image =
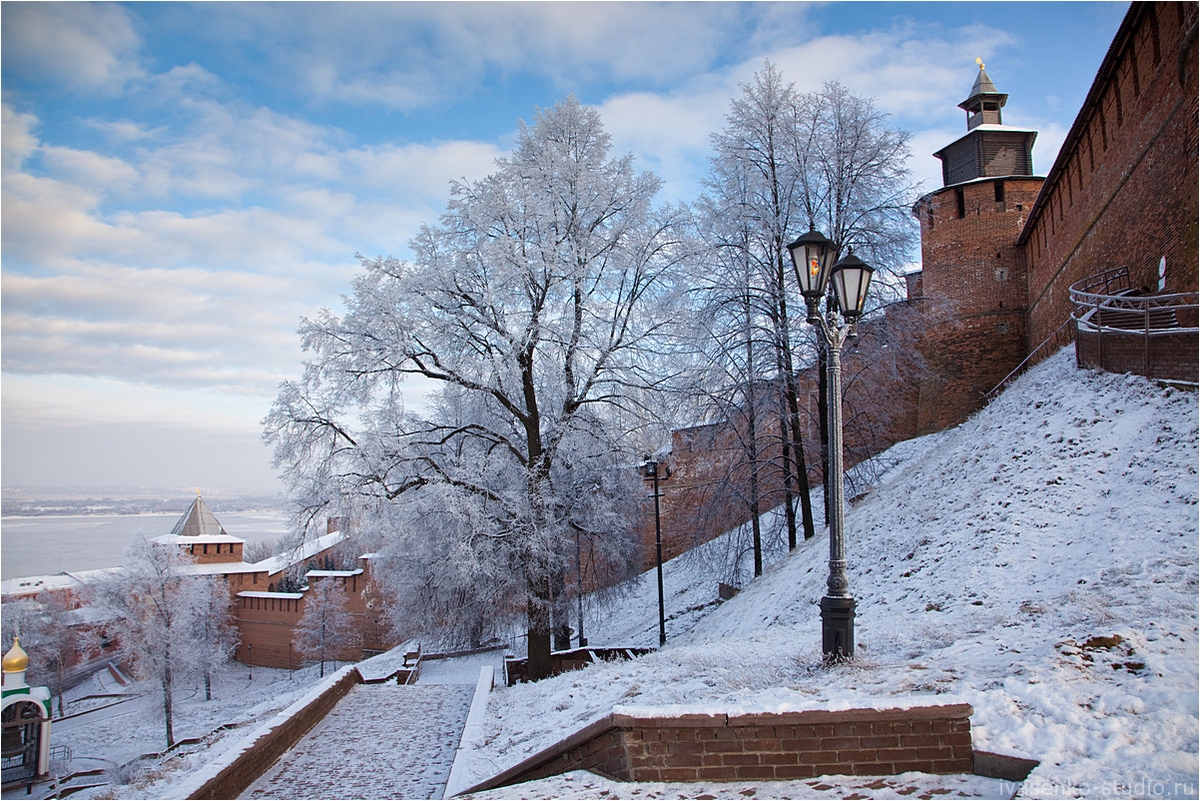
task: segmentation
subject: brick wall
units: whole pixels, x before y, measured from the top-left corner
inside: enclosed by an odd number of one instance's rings
[[[279,715],[242,750],[222,764],[224,757],[203,769],[199,775],[199,786],[180,796],[192,799],[236,799],[324,717],[362,679],[356,669],[348,668],[343,676],[331,679],[326,687],[320,694],[306,702],[300,702]]]
[[[1046,189],[1022,238],[1030,270],[1029,339],[1036,345],[1069,316],[1068,286],[1082,279],[1121,266],[1129,266],[1133,285],[1156,289],[1159,260],[1166,256],[1168,293],[1197,290],[1198,246],[1197,72],[1195,43],[1186,51],[1185,34],[1197,21],[1196,3],[1134,3],[1047,180]],[[1182,84],[1179,73],[1181,55],[1185,69]]]
[[[1025,256],[1016,242],[1042,186],[1042,178],[990,178],[944,188],[922,198],[913,208],[921,228],[923,270],[920,290],[927,301],[939,302],[946,321],[931,321],[922,349],[929,367],[919,384],[917,432],[930,433],[956,424],[983,406],[986,394],[1020,363],[1027,353],[1026,309],[1028,300]]]
[[[1195,382],[1199,381],[1200,343],[1195,332],[1154,331],[1149,338],[1142,334],[1105,332],[1102,336],[1093,331],[1080,330],[1076,338],[1077,359],[1081,365],[1116,372],[1134,373],[1152,378],[1160,378]]]
[[[303,657],[294,646],[295,629],[304,613],[306,593],[260,592],[250,591],[237,596],[234,602],[234,614],[241,638],[235,657],[242,664],[289,669],[296,669],[304,664]],[[364,657],[364,652],[380,652],[394,645],[384,618],[384,607],[378,585],[370,578],[370,559],[361,559],[362,573],[320,575],[323,571],[310,572],[309,586],[314,587],[319,582],[335,582],[345,589],[347,597],[347,610],[352,616],[357,636],[355,643],[333,656],[342,661],[356,661]]]
[[[581,769],[592,771],[619,781],[712,781],[800,779],[829,774],[890,775],[911,771],[930,773],[972,773],[974,765],[970,726],[970,704],[898,709],[813,710],[793,712],[728,715],[704,714],[658,717],[613,713],[551,748],[467,791],[482,791]]]

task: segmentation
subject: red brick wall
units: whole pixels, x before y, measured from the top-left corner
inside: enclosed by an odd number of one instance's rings
[[[1148,338],[1142,334],[1134,333],[1127,334],[1107,332],[1101,337],[1096,332],[1080,331],[1076,340],[1077,357],[1081,365],[1116,372],[1126,372],[1152,377],[1197,382],[1200,357],[1199,341],[1195,333],[1156,331]]]
[[[958,423],[983,406],[986,395],[1026,356],[1028,343],[1025,321],[1027,298],[1027,275],[1024,254],[1015,244],[1042,185],[1042,178],[985,179],[945,188],[926,196],[913,208],[921,228],[923,266],[921,288],[925,300],[942,303],[949,320],[940,324],[933,320],[922,348],[930,369],[920,384],[917,429],[920,434],[940,430]],[[1003,185],[1003,201],[997,201],[998,183]],[[960,192],[963,216],[959,216]]]
[[[303,656],[293,647],[295,628],[304,614],[305,596],[294,598],[295,593],[265,593],[266,597],[236,597],[234,603],[235,620],[242,637],[234,658],[245,664],[286,669],[294,669],[303,666]],[[382,619],[384,610],[378,587],[371,579],[369,560],[362,560],[363,573],[349,576],[309,576],[310,589],[323,580],[335,582],[345,587],[348,600],[347,609],[353,617],[357,636],[356,643],[336,655],[339,660],[356,661],[364,657],[364,651],[373,652],[385,650],[393,645],[387,626]]]
[[[733,715],[704,714],[667,717],[642,717],[616,713],[467,792],[496,788],[581,769],[590,770],[620,781],[712,781],[800,779],[829,774],[890,775],[911,771],[940,774],[973,772],[974,763],[970,727],[971,705],[956,705],[880,710],[811,711]]]
[[[1198,250],[1197,63],[1195,45],[1184,57],[1186,82],[1180,83],[1178,69],[1186,31],[1197,22],[1196,3],[1134,3],[1129,14],[1130,29],[1118,35],[1076,124],[1063,147],[1023,241],[1030,269],[1029,341],[1037,344],[1069,316],[1068,287],[1079,280],[1121,266],[1129,266],[1133,285],[1156,289],[1159,258],[1167,257],[1167,292],[1197,290]]]
[[[265,733],[242,752],[227,766],[189,795],[188,799],[228,799],[237,798],[310,730],[357,684],[361,683],[361,677],[357,670],[349,670],[345,676],[333,683],[322,693],[305,706],[287,717]]]
[[[243,543],[201,543],[182,545],[197,564],[230,563],[239,563],[243,561]]]

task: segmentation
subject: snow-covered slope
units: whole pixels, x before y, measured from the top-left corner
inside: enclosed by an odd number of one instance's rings
[[[534,753],[620,705],[759,710],[954,701],[971,702],[976,748],[1029,756],[1042,761],[1022,790],[1024,796],[1080,797],[1197,796],[1197,398],[1194,392],[1165,389],[1140,378],[1077,370],[1068,348],[1022,377],[998,400],[958,428],[898,446],[880,459],[886,469],[874,489],[846,513],[851,590],[858,602],[856,663],[832,668],[821,666],[818,600],[824,592],[828,541],[821,535],[779,560],[731,601],[715,604],[716,581],[683,556],[666,571],[670,641],[662,651],[632,662],[600,665],[538,683],[496,691],[490,707],[493,719],[475,771],[482,777]],[[593,643],[607,641],[611,631],[640,640],[657,631],[653,577],[647,577],[587,633]]]

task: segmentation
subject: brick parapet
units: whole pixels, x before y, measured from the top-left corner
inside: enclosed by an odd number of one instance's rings
[[[355,668],[343,668],[343,675],[331,677],[326,684],[317,694],[298,701],[267,724],[249,735],[242,744],[197,772],[185,785],[175,788],[179,793],[172,797],[184,797],[190,799],[226,799],[238,797],[333,709],[352,687],[361,683],[361,676]]]
[[[617,780],[647,782],[684,781],[791,780],[829,774],[892,775],[909,771],[932,773],[971,773],[974,767],[970,722],[973,709],[968,703],[941,706],[894,709],[813,710],[777,713],[687,714],[664,717],[615,712],[594,723],[569,738],[468,791],[491,789],[583,769]]]

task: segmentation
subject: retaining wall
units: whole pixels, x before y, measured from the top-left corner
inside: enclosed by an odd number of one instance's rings
[[[200,770],[184,785],[172,789],[179,791],[173,796],[191,799],[230,799],[238,797],[324,717],[353,687],[361,682],[361,676],[352,665],[340,671],[314,692],[298,701],[247,737],[239,748],[233,749]]]
[[[1085,330],[1081,327],[1076,336],[1077,361],[1083,366],[1101,369],[1111,372],[1143,375],[1149,378],[1182,381],[1196,383],[1200,377],[1198,367],[1200,360],[1200,339],[1195,331],[1152,330],[1148,336],[1144,333]]]
[[[968,703],[942,706],[895,709],[812,710],[780,713],[736,714],[690,714],[667,717],[614,712],[556,745],[468,790],[473,793],[578,770],[587,770],[620,781],[681,781],[792,780],[830,774],[891,775],[911,771],[940,774],[973,772],[974,764],[969,717],[974,710]]]

